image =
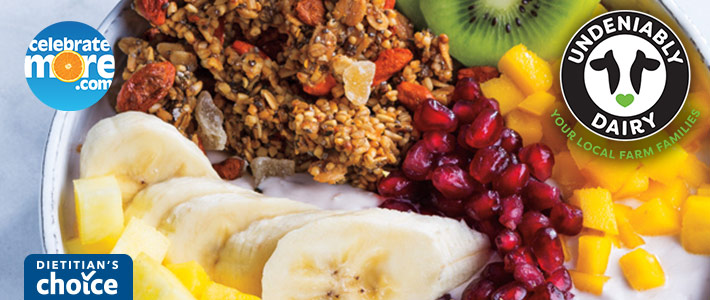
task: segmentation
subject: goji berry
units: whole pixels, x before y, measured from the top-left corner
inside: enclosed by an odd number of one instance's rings
[[[225,160],[219,163],[212,165],[215,170],[222,179],[229,180],[233,180],[241,177],[242,173],[245,163],[243,159],[236,157],[230,157]]]
[[[300,20],[304,23],[311,26],[315,26],[324,22],[325,9],[322,0],[300,0],[296,6],[296,10],[299,21]]]
[[[460,80],[467,77],[475,79],[477,82],[481,83],[500,76],[500,72],[494,67],[486,66],[480,66],[478,67],[473,67],[460,69],[457,74],[457,79]]]
[[[421,103],[426,100],[434,98],[431,92],[425,87],[421,85],[415,83],[407,82],[402,82],[397,86],[398,96],[398,100],[404,105],[411,111],[416,111]]]
[[[303,85],[303,91],[310,95],[317,96],[324,96],[329,95],[333,87],[337,85],[335,78],[331,75],[327,75],[325,79],[318,83],[314,85]]]
[[[384,9],[394,9],[396,1],[397,0],[386,0],[384,5]]]
[[[243,55],[255,49],[255,46],[245,42],[237,40],[233,42],[232,47],[235,51],[236,50],[239,55]],[[266,59],[270,58],[266,55],[266,54],[260,51],[259,52],[257,47],[258,54],[263,58]]]
[[[151,106],[158,102],[165,97],[172,86],[174,82],[176,71],[175,67],[169,62],[150,63],[134,73],[123,85],[118,94],[116,108],[119,112],[132,110],[137,111],[147,112]]]
[[[165,23],[168,5],[169,5],[168,0],[136,0],[136,11],[139,12],[142,16],[155,25],[159,26]]]
[[[376,68],[373,85],[376,85],[387,80],[396,73],[403,69],[413,58],[413,54],[410,50],[402,48],[397,48],[393,49],[388,49],[381,52],[375,62]]]

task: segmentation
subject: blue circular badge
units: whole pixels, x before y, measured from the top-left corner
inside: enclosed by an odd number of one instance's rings
[[[72,111],[84,109],[94,104],[104,96],[110,87],[115,71],[115,63],[112,49],[110,44],[101,33],[92,27],[80,22],[67,21],[54,24],[41,31],[31,42],[26,53],[25,62],[25,74],[29,87],[37,98],[47,105],[57,110]]]

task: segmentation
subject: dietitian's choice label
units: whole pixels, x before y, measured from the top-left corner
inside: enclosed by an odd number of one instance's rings
[[[132,259],[126,254],[97,254],[93,255],[57,254],[34,254],[27,257],[24,264],[24,299],[132,299]]]
[[[73,111],[84,109],[94,104],[106,94],[112,82],[115,71],[114,57],[110,43],[95,29],[83,23],[67,21],[54,24],[41,31],[29,44],[25,59],[25,76],[32,91],[38,99],[47,105],[58,110]]]

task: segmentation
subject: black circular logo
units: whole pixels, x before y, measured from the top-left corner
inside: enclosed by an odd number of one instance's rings
[[[614,11],[599,16],[585,24],[574,36],[565,50],[561,66],[561,86],[563,95],[570,110],[577,120],[590,130],[603,137],[614,140],[627,141],[637,140],[650,136],[666,127],[681,110],[688,92],[690,77],[689,63],[685,49],[677,36],[665,23],[650,15],[634,11]]]

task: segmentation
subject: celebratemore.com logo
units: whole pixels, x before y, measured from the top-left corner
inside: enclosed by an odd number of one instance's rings
[[[130,257],[124,254],[93,254],[89,255],[65,254],[31,254],[24,261],[24,299],[133,299],[133,275],[132,267],[133,263]]]

